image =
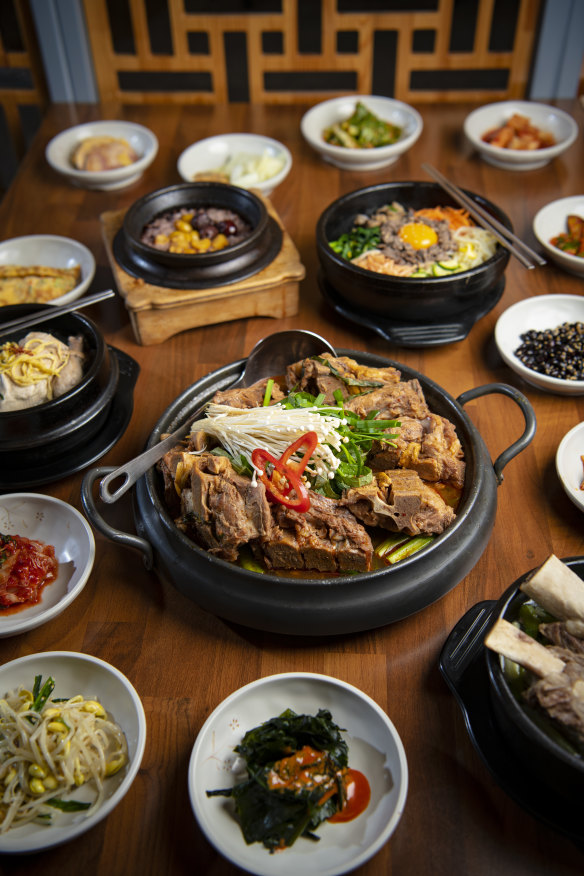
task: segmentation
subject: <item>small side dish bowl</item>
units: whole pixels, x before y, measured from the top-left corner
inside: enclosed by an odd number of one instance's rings
[[[567,232],[567,216],[572,215],[578,215],[584,222],[584,195],[577,195],[556,200],[543,207],[538,211],[533,220],[533,232],[548,257],[565,270],[580,277],[584,277],[584,252],[580,256],[569,253],[552,244],[551,239]]]
[[[419,112],[411,106],[393,98],[371,95],[349,95],[324,101],[314,106],[303,115],[301,122],[301,131],[308,144],[326,161],[342,169],[357,171],[373,171],[389,166],[414,145],[423,130],[423,121]],[[332,125],[348,119],[354,112],[357,102],[361,102],[378,118],[402,129],[398,140],[394,144],[370,148],[348,148],[328,143],[323,136],[324,131]]]
[[[522,335],[531,330],[541,332],[555,329],[565,323],[571,324],[584,322],[584,298],[576,295],[562,295],[555,294],[532,297],[516,303],[502,313],[495,326],[495,342],[502,359],[511,369],[528,383],[546,392],[563,395],[584,395],[584,380],[573,380],[551,377],[527,367],[517,356],[516,352],[522,342]]]
[[[53,305],[63,305],[80,298],[87,290],[94,278],[96,266],[94,256],[88,248],[76,240],[62,236],[46,234],[38,234],[19,237],[6,240],[0,243],[0,265],[30,266],[45,266],[55,268],[73,268],[79,264],[81,271],[80,282],[70,291],[45,303]]]
[[[92,571],[95,555],[95,543],[92,531],[85,519],[74,507],[56,498],[34,493],[14,493],[0,495],[0,533],[22,536],[54,547],[59,566],[57,579],[43,588],[40,603],[27,607],[0,611],[0,638],[19,634],[47,623],[63,612],[81,593]]]
[[[442,206],[459,207],[437,183],[408,181],[380,184],[360,189],[341,196],[324,210],[317,222],[316,237],[318,257],[325,278],[338,295],[349,307],[387,318],[427,324],[435,319],[450,318],[484,301],[486,295],[501,281],[509,259],[508,249],[498,245],[494,254],[480,265],[458,273],[449,272],[427,278],[392,276],[363,268],[348,260],[331,248],[330,243],[351,229],[356,216],[361,213],[370,214],[379,208],[396,202],[414,210]],[[511,221],[497,206],[473,193],[467,192],[473,199],[507,227],[511,229]]]
[[[302,871],[327,876],[340,876],[364,864],[387,842],[397,827],[405,806],[408,784],[408,766],[402,742],[392,722],[375,701],[354,686],[332,677],[310,673],[286,673],[261,678],[232,693],[207,718],[196,739],[189,764],[188,783],[192,808],[201,829],[211,844],[233,864],[259,876],[293,876]],[[340,825],[325,822],[317,829],[320,840],[317,844],[300,838],[293,845],[275,856],[260,844],[246,845],[230,801],[220,797],[208,798],[205,791],[229,786],[235,784],[235,774],[232,768],[236,758],[233,749],[248,731],[289,708],[298,714],[316,714],[320,708],[330,711],[333,721],[342,729],[349,748],[349,765],[365,774],[371,787],[371,798],[367,809],[355,820]]]
[[[572,116],[556,107],[532,101],[510,100],[489,104],[473,110],[465,119],[463,129],[468,140],[486,162],[496,167],[508,170],[524,171],[541,168],[566,151],[574,142],[578,135],[578,126]],[[506,124],[513,115],[525,116],[533,126],[543,132],[553,134],[555,145],[534,149],[515,149],[489,144],[482,139],[485,134]]]
[[[557,449],[555,460],[557,474],[566,494],[579,509],[584,511],[584,490],[582,486],[584,482],[584,421],[575,426],[564,436]]]
[[[292,166],[292,156],[289,150],[283,143],[266,136],[249,133],[229,133],[202,139],[189,146],[181,153],[177,164],[178,172],[185,182],[196,182],[199,175],[217,174],[223,172],[226,177],[225,181],[242,187],[255,189],[265,196],[269,195],[288,175]]]
[[[3,664],[0,668],[0,696],[21,685],[29,689],[37,674],[45,678],[52,676],[56,683],[54,696],[71,697],[78,693],[98,700],[124,731],[128,747],[129,763],[118,773],[107,780],[105,798],[101,806],[88,816],[81,812],[60,812],[56,824],[49,826],[32,823],[8,831],[0,836],[0,854],[28,854],[45,850],[72,841],[99,823],[111,813],[128,792],[140,768],[146,742],[146,720],[142,703],[132,684],[117,668],[98,658],[84,653],[56,651],[28,655]],[[87,788],[83,786],[72,793],[76,799],[84,799]]]
[[[71,183],[83,188],[101,190],[116,190],[124,188],[136,182],[153,162],[158,152],[158,139],[152,131],[145,127],[136,123],[119,120],[103,120],[81,124],[68,129],[55,136],[47,145],[45,155],[48,164]],[[128,142],[138,156],[136,161],[126,166],[100,171],[87,171],[76,168],[72,162],[72,156],[76,148],[86,139],[105,136],[122,139]]]

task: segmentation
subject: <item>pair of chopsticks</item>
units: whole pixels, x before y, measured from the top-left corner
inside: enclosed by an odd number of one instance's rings
[[[507,248],[526,268],[531,269],[546,264],[546,260],[533,250],[495,218],[479,205],[457,186],[449,181],[437,170],[425,162],[422,167],[454,200],[467,210],[477,223],[491,232],[501,244]]]
[[[112,297],[116,294],[110,289],[81,298],[67,304],[58,306],[51,305],[39,312],[23,317],[18,318],[4,323],[0,322],[0,337],[11,332],[28,328],[43,322],[50,321],[62,315],[94,304]]]

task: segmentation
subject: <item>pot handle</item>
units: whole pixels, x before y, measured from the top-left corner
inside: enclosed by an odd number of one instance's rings
[[[536,418],[534,410],[526,396],[513,386],[501,383],[493,383],[470,389],[458,396],[457,400],[459,404],[463,406],[470,400],[490,394],[499,393],[509,396],[519,406],[523,414],[525,422],[525,428],[523,434],[497,457],[493,465],[498,485],[503,481],[503,469],[508,462],[529,445],[535,435],[536,429]]]
[[[82,480],[81,493],[81,502],[86,515],[94,527],[105,536],[113,541],[138,550],[142,553],[145,567],[149,571],[153,569],[153,549],[149,542],[136,535],[126,533],[111,526],[104,520],[98,511],[93,497],[93,486],[97,480],[115,470],[115,467],[98,467],[88,471]]]

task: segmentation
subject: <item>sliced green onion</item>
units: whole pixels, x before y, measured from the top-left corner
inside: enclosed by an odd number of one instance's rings
[[[272,391],[274,385],[274,381],[271,377],[267,382],[263,402],[263,406],[268,406],[270,402]]]

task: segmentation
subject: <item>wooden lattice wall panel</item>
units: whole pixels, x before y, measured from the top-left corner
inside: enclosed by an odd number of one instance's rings
[[[11,144],[3,143],[0,155],[3,163],[13,158],[17,160],[25,153],[28,136],[39,122],[47,102],[45,82],[38,46],[27,0],[0,0],[0,106],[4,130],[3,135],[9,138]]]
[[[348,93],[378,93],[413,102],[507,99],[525,96],[538,28],[541,0],[84,0],[100,99],[108,101],[206,103],[240,101],[267,103],[300,103]]]

